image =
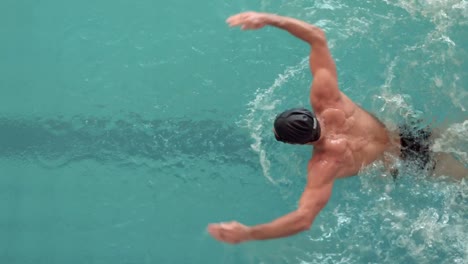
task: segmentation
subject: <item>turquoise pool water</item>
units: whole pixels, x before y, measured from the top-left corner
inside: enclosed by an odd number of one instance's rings
[[[230,263],[466,263],[468,256],[468,187],[465,181],[457,183],[426,179],[419,173],[407,170],[396,184],[388,177],[382,177],[380,164],[375,164],[356,177],[337,182],[331,200],[310,231],[290,238],[231,246],[215,242],[205,231],[207,223],[234,220],[251,225],[270,221],[294,209],[305,182],[305,166],[312,149],[278,144],[270,133],[274,115],[287,107],[306,106],[311,78],[307,66],[308,47],[284,32],[270,28],[250,33],[228,28],[224,22],[229,15],[246,10],[271,12],[306,20],[325,28],[338,69],[341,89],[357,102],[391,126],[416,115],[432,125],[447,128],[443,141],[437,141],[434,148],[452,153],[468,166],[468,78],[467,74],[468,4],[465,0],[377,1],[305,0],[283,1],[138,1],[122,0],[112,1],[2,0],[0,8],[0,263],[201,263],[205,264]]]

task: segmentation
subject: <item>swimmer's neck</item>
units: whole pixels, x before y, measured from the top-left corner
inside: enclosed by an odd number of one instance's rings
[[[320,138],[317,140],[316,141],[307,143],[306,145],[310,145],[314,147],[314,149],[318,149],[323,148],[324,143],[326,139],[326,135],[327,131],[325,124],[324,123],[326,122],[320,122],[323,120],[319,120],[320,128]]]

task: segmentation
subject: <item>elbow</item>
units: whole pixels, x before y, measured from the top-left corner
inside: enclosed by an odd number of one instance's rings
[[[311,212],[305,211],[299,211],[299,219],[298,224],[297,226],[300,232],[309,231],[312,226],[314,216]]]
[[[327,203],[326,199],[321,201],[316,201],[313,206],[300,208],[297,210],[298,218],[298,227],[301,232],[309,230],[312,226],[313,222],[315,218],[318,214],[325,206]]]
[[[313,26],[311,32],[310,38],[309,39],[309,43],[312,45],[322,44],[326,44],[327,43],[326,36],[325,32],[321,29],[317,27]]]
[[[300,229],[299,228],[300,232],[304,232],[310,230],[310,229],[312,226],[312,221],[304,221],[302,224],[301,222]]]
[[[320,28],[316,28],[317,36],[318,39],[322,41],[326,41],[326,35],[325,31]]]

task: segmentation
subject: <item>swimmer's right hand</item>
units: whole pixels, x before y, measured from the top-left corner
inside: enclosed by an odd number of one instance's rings
[[[252,30],[259,29],[263,27],[268,24],[269,16],[270,15],[265,13],[251,12],[244,12],[232,16],[228,18],[226,22],[232,27],[237,26],[241,26],[242,31],[243,30],[247,30],[252,29]]]

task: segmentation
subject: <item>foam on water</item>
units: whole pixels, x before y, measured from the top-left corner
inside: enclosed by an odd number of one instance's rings
[[[434,26],[432,30],[427,34],[423,40],[407,47],[402,51],[406,57],[412,58],[412,63],[418,66],[421,72],[426,72],[427,69],[436,67],[439,69],[431,79],[426,74],[427,85],[432,88],[440,89],[444,96],[448,96],[455,107],[464,112],[468,107],[467,103],[468,93],[466,90],[466,86],[460,73],[464,74],[462,58],[466,56],[466,52],[462,47],[464,43],[457,42],[451,36],[455,28],[459,28],[468,25],[468,2],[464,0],[427,0],[415,1],[393,0],[385,0],[386,3],[402,8],[410,14],[415,19],[421,18],[431,22]],[[417,56],[427,58],[423,61],[414,59]]]
[[[377,162],[362,171],[358,181],[348,180],[340,190],[340,202],[328,205],[329,209],[322,212],[320,217],[327,221],[319,221],[313,228],[307,242],[296,242],[294,249],[303,253],[290,258],[293,263],[464,263],[468,257],[468,184],[465,179],[456,184],[442,179],[431,179],[410,165],[402,169],[396,182],[382,170],[382,164]],[[423,124],[434,123],[431,117],[437,109],[455,113],[455,120],[463,117],[463,113],[468,109],[461,58],[466,55],[459,42],[451,36],[453,28],[467,25],[468,3],[462,0],[428,0],[420,1],[386,0],[387,5],[405,10],[409,15],[408,19],[395,10],[385,14],[377,14],[380,24],[370,20],[364,14],[369,12],[368,7],[347,11],[353,16],[341,17],[336,15],[336,20],[318,19],[317,25],[326,29],[331,27],[337,36],[329,40],[332,48],[342,41],[363,36],[378,27],[383,30],[399,27],[398,23],[424,24],[428,21],[434,26],[421,34],[421,38],[414,38],[407,45],[396,47],[393,53],[383,53],[380,63],[385,64],[384,78],[373,98],[370,111],[375,113],[392,129],[399,123],[416,119],[423,119]],[[255,97],[249,104],[249,112],[240,123],[249,129],[254,143],[251,147],[258,155],[264,176],[274,183],[289,182],[288,178],[277,180],[271,173],[273,160],[286,167],[300,165],[294,157],[284,160],[277,154],[273,154],[267,138],[272,135],[270,125],[279,107],[284,101],[285,92],[281,88],[289,82],[296,81],[295,77],[308,66],[306,58],[297,65],[288,68],[278,76],[270,87],[257,90]],[[468,166],[468,122],[466,118],[451,125],[433,145],[433,150],[455,154],[464,164]],[[299,2],[290,3],[288,7],[295,9],[302,17],[310,18],[322,11],[336,11],[347,5],[333,1],[316,1],[313,8],[306,7],[296,10]],[[403,78],[401,74],[416,68],[416,75]],[[417,86],[406,85],[410,77],[418,80]],[[367,39],[379,45],[379,39]],[[418,107],[422,99],[424,108]]]
[[[300,257],[301,263],[464,263],[468,256],[468,239],[465,235],[468,231],[467,218],[468,207],[467,203],[468,191],[468,185],[465,180],[455,184],[439,180],[425,180],[405,174],[395,182],[390,179],[384,179],[379,176],[380,169],[372,168],[362,173],[360,179],[360,186],[353,185],[339,191],[343,196],[338,204],[327,205],[332,209],[323,211],[309,235],[309,242],[297,246],[309,254],[305,257]]]
[[[263,170],[263,174],[271,183],[276,184],[276,182],[270,174],[270,162],[265,148],[263,145],[263,139],[267,133],[272,133],[270,128],[278,105],[283,100],[280,96],[274,93],[292,78],[308,67],[308,56],[300,61],[296,66],[287,67],[285,71],[276,78],[271,86],[265,89],[258,89],[254,99],[248,103],[248,113],[238,124],[241,126],[246,127],[250,130],[250,134],[254,142],[251,147],[259,156],[259,160]]]
[[[468,166],[468,152],[467,154],[468,146],[468,120],[466,120],[462,123],[457,123],[452,125],[443,133],[442,133],[440,138],[436,139],[433,146],[433,150],[439,152],[446,152],[451,153],[458,157],[462,161],[467,168]]]

